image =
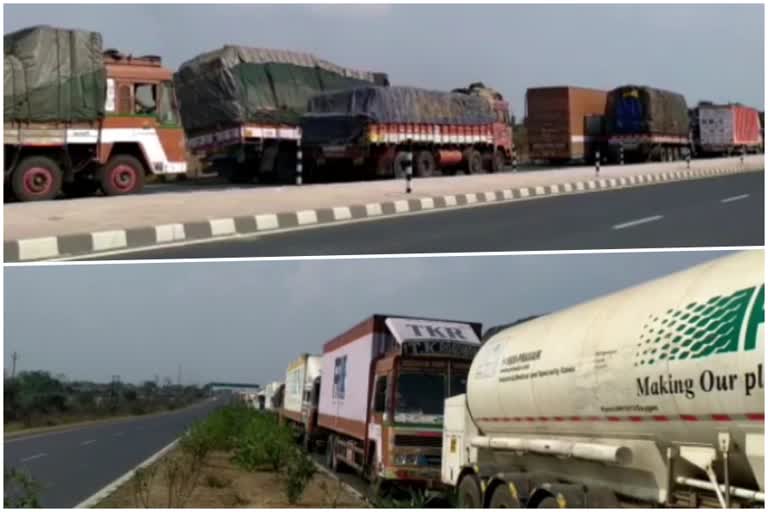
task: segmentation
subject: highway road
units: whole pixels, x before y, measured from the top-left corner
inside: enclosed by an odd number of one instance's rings
[[[212,410],[223,404],[223,397],[216,400],[209,400],[185,409],[157,415],[127,419],[114,422],[75,427],[70,429],[4,440],[4,466],[6,470],[13,467],[25,472],[42,485],[41,506],[45,508],[72,508],[130,470],[173,441],[195,421],[207,416]]]
[[[741,175],[686,181],[668,184],[523,201],[341,224],[289,232],[261,235],[107,256],[103,258],[138,259],[260,257],[325,255],[508,251],[523,250],[569,250],[764,245],[764,173],[749,173]]]

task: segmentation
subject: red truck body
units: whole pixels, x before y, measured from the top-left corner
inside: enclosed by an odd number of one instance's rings
[[[759,111],[755,109],[739,105],[718,105],[703,103],[698,105],[695,118],[698,124],[694,130],[698,136],[696,142],[697,152],[703,154],[728,154],[741,151],[750,152],[759,150],[763,144]]]

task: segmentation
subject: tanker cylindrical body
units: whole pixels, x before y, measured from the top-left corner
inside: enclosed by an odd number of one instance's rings
[[[750,251],[721,258],[675,274],[503,330],[488,340],[473,361],[468,382],[466,406],[483,442],[474,446],[503,446],[530,446],[530,439],[556,439],[625,448],[632,456],[612,464],[574,460],[570,462],[551,457],[532,457],[526,461],[542,471],[600,482],[624,495],[657,501],[666,500],[669,449],[686,460],[676,465],[675,474],[700,479],[708,478],[697,464],[704,456],[694,447],[710,447],[719,452],[723,434],[730,436],[729,475],[731,485],[763,491],[764,379],[764,252]],[[716,463],[713,470],[722,478],[722,464]]]

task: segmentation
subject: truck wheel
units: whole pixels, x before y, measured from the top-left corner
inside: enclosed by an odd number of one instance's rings
[[[434,155],[429,151],[420,151],[416,153],[414,164],[414,168],[416,176],[421,177],[430,177],[436,172],[436,165]]]
[[[465,152],[465,156],[467,169],[467,174],[478,174],[483,172],[483,161],[482,156],[479,151],[472,149]]]
[[[502,483],[496,486],[493,491],[490,502],[490,508],[521,508],[520,502],[514,497],[510,491],[508,486]]]
[[[551,496],[549,496],[544,498],[538,503],[536,508],[544,509],[555,508],[561,508],[556,498]]]
[[[482,493],[478,478],[473,474],[466,474],[461,480],[459,484],[457,494],[458,508],[483,508]]]
[[[338,469],[338,463],[336,455],[335,437],[334,435],[330,435],[327,442],[325,458],[326,465],[331,471],[336,472]]]
[[[140,192],[143,188],[145,179],[145,172],[144,167],[139,160],[132,156],[128,155],[119,155],[110,159],[108,163],[99,170],[98,175],[98,179],[103,193],[108,196],[122,195]]]
[[[47,157],[38,156],[25,158],[13,172],[11,183],[13,193],[19,201],[49,200],[55,198],[60,192],[62,185],[62,172],[56,161]]]

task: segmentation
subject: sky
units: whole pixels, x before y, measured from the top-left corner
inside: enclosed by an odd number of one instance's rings
[[[389,73],[393,84],[448,90],[480,80],[503,93],[510,100],[515,117],[524,118],[524,94],[527,87],[550,85],[573,85],[607,89],[630,83],[649,85],[683,93],[691,106],[701,100],[737,102],[762,109],[764,102],[764,5],[754,5],[532,5],[226,5],[37,5],[4,5],[4,32],[39,24],[95,30],[103,33],[106,46],[135,54],[160,54],[171,69],[200,53],[231,44],[311,52],[340,65]]]
[[[483,322],[484,329],[534,314],[549,313],[726,254],[722,252],[695,251],[691,252],[522,255],[295,260],[59,265],[5,267],[4,274],[5,311],[4,334],[4,364],[8,370],[13,351],[18,353],[17,371],[42,369],[75,380],[109,381],[116,374],[126,383],[168,377],[175,381],[181,364],[183,384],[204,384],[211,381],[242,382],[264,384],[281,378],[288,363],[304,352],[320,353],[325,342],[374,313]]]

